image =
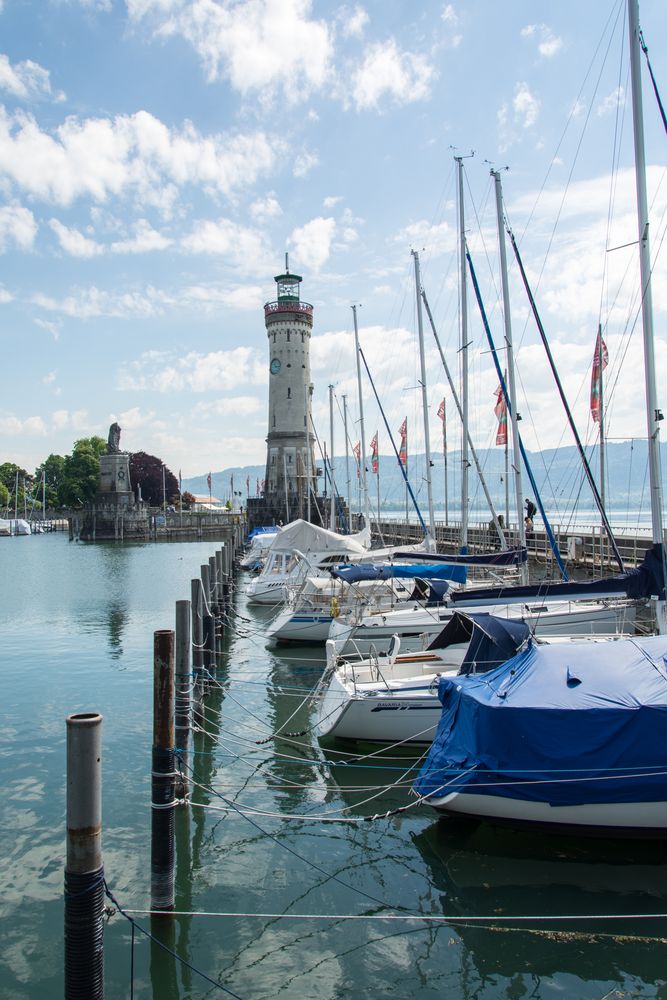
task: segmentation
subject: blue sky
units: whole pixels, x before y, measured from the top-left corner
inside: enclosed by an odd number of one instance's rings
[[[351,304],[359,302],[360,337],[394,430],[408,415],[411,451],[423,447],[411,248],[421,251],[422,275],[452,370],[457,371],[458,305],[454,153],[476,155],[465,161],[467,233],[496,337],[501,338],[497,241],[490,163],[502,168],[506,204],[583,437],[594,439],[587,406],[592,352],[599,320],[609,349],[609,435],[618,438],[645,435],[636,247],[605,251],[637,239],[624,0],[587,3],[400,2],[392,0],[347,5],[301,0],[0,0],[0,307],[1,337],[0,458],[32,468],[51,452],[68,452],[74,440],[122,424],[122,447],[157,454],[184,477],[264,460],[269,357],[262,312],[289,250],[291,269],[303,275],[302,297],[316,306],[311,353],[315,418],[321,437],[328,438],[328,383],[348,399],[353,438],[358,437]],[[512,308],[523,435],[529,449],[571,444],[512,263]],[[665,259],[662,252],[667,206],[664,135],[646,73],[644,88],[659,393],[667,364]],[[495,377],[470,293],[472,433],[479,446],[493,444]],[[645,0],[639,13],[655,71],[667,97],[667,4]],[[446,387],[437,353],[427,339],[432,440],[440,440],[436,409]],[[457,447],[460,432],[448,392],[449,447]],[[380,421],[366,389],[367,441]],[[390,451],[385,431],[380,429],[380,451]],[[335,452],[344,450],[339,424]]]

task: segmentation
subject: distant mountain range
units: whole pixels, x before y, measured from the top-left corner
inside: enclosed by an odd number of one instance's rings
[[[568,447],[528,453],[528,459],[545,507],[552,514],[566,516],[574,510],[593,510],[595,506],[576,447]],[[606,450],[606,503],[609,511],[649,511],[647,445],[643,439],[632,442],[609,443]],[[225,468],[212,474],[212,494],[222,500],[230,499],[233,488],[237,503],[244,504],[247,496],[257,496],[257,485],[265,475],[264,464]],[[381,455],[380,460],[380,502],[383,510],[405,510],[405,484],[395,456]],[[476,451],[492,500],[500,513],[505,509],[504,449],[497,447]],[[427,491],[425,475],[425,455],[409,456],[408,472],[411,486],[423,513],[427,510]],[[453,516],[460,507],[461,479],[461,452],[448,453],[448,507]],[[432,480],[434,505],[439,512],[445,509],[444,458],[441,452],[432,456]],[[472,461],[469,470],[469,488],[472,512],[484,515],[487,510],[483,489]],[[344,455],[334,462],[337,491],[343,496],[347,496],[347,479]],[[206,474],[183,480],[183,489],[196,494],[209,494]],[[359,507],[359,483],[354,463],[350,457],[351,494],[353,508]],[[371,507],[377,506],[377,477],[371,473],[368,460],[368,478]],[[597,447],[588,454],[595,481],[599,482],[599,459]],[[526,497],[533,496],[534,491],[523,468],[523,490]],[[514,482],[510,468],[510,511],[513,507]],[[662,445],[662,464],[664,468],[667,457],[667,443]],[[324,478],[318,479],[320,492],[324,489]]]

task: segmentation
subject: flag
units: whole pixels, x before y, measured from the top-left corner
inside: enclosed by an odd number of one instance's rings
[[[360,478],[360,472],[361,450],[361,446],[359,440],[353,447],[353,453],[356,461],[357,467],[357,477]]]
[[[377,430],[371,441],[371,466],[373,474],[378,474],[379,472],[378,438],[378,432]]]
[[[399,457],[401,464],[407,468],[407,415],[399,429],[399,433],[401,437],[401,440],[399,452]]]
[[[437,415],[444,423],[445,417],[445,399],[443,398],[438,408]]]
[[[207,477],[207,481],[209,492],[210,493],[211,493],[212,485],[212,477],[210,471]]]
[[[182,480],[181,471],[179,468],[179,478],[178,476],[179,482],[179,493],[183,492],[182,491]]]
[[[594,422],[600,422],[600,403],[601,375],[608,364],[608,351],[600,332],[598,332],[593,361],[591,381],[590,404],[591,415]]]
[[[260,482],[259,478],[257,478],[256,485],[256,495],[259,496],[260,494]]]
[[[498,426],[496,436],[496,445],[507,445],[507,408],[502,386],[499,386],[495,392],[496,402],[494,409],[494,413],[498,420]]]
[[[249,495],[250,487],[250,477],[251,476],[247,475],[246,482],[246,489],[247,495]]]

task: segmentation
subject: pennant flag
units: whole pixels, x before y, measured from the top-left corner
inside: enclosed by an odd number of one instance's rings
[[[591,381],[590,404],[591,415],[594,422],[600,422],[600,401],[601,375],[608,364],[608,352],[600,331],[598,333],[593,361]]]
[[[373,474],[378,474],[379,472],[378,438],[378,432],[377,430],[371,441],[371,466]]]
[[[494,409],[495,416],[498,420],[498,425],[496,437],[496,445],[507,445],[507,407],[503,391],[500,385],[495,392],[496,402]]]
[[[207,481],[209,492],[210,494],[212,487],[212,477],[210,471],[207,477]]]
[[[260,482],[259,477],[256,482],[256,496],[259,496],[260,494]]]
[[[182,480],[181,471],[179,468],[179,493],[182,492]]]
[[[357,467],[357,477],[360,478],[360,470],[361,450],[361,446],[359,440],[353,447],[353,453],[356,461]]]
[[[401,440],[399,452],[399,459],[403,466],[407,467],[407,415],[399,429],[399,433],[401,437]]]
[[[443,398],[438,408],[437,415],[444,423],[445,417],[445,399]]]
[[[247,495],[249,495],[250,487],[250,477],[251,476],[247,475],[246,482],[246,489]]]

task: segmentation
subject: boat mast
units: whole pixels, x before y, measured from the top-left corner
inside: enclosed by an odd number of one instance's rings
[[[628,21],[633,117],[635,165],[642,300],[642,316],[644,351],[649,470],[651,498],[652,538],[654,543],[660,544],[664,542],[662,514],[662,483],[660,457],[660,422],[664,416],[657,405],[654,346],[648,211],[647,201],[645,151],[644,142],[638,0],[628,0]],[[667,621],[664,601],[657,601],[656,612],[658,632],[663,635],[667,630]]]
[[[421,285],[419,259],[418,251],[412,250],[414,261],[418,332],[420,356],[422,402],[423,414],[427,493],[429,517],[429,533],[428,546],[431,551],[436,551],[435,515],[434,511],[431,470],[432,466],[430,444],[429,420],[424,342],[422,312]]]
[[[603,351],[602,346],[602,327],[600,322],[598,331],[597,352],[598,376],[599,402],[599,459],[600,493],[603,509],[606,509],[605,480],[605,436],[604,381],[602,358]],[[601,527],[600,562],[602,574],[604,565],[604,550],[605,544],[603,534],[604,522]]]
[[[520,545],[523,549],[526,545],[526,534],[525,523],[522,515],[523,505],[523,492],[519,435],[515,374],[508,276],[502,201],[502,189],[500,172],[491,170],[491,175],[494,179],[496,201],[498,234],[501,270],[506,358],[510,403],[509,407],[511,420],[513,463],[517,518]],[[528,569],[526,564],[521,565],[521,580],[525,585],[528,581]],[[509,521],[506,527],[509,531]]]
[[[356,309],[357,305],[352,305],[352,309],[354,324],[355,347],[357,374],[360,430],[361,460],[360,458],[360,478],[364,501],[364,507],[365,525],[370,525],[368,486],[366,472],[366,452],[361,375],[360,356],[360,350]]]
[[[349,464],[349,443],[348,432],[347,409],[347,395],[342,395],[343,405],[344,430],[345,442],[345,453],[346,475],[347,498],[348,508],[348,530],[351,534],[352,529],[351,492],[350,465]]]
[[[329,524],[330,530],[335,531],[336,525],[335,500],[334,473],[334,424],[333,401],[333,393],[334,387],[331,383],[328,387],[329,391],[330,427],[330,456],[329,460],[331,493],[330,500],[330,509]]]
[[[462,384],[461,395],[462,417],[462,443],[461,462],[462,466],[461,483],[461,524],[460,545],[467,548],[468,536],[468,496],[469,492],[468,473],[469,466],[468,449],[469,402],[468,385],[468,346],[467,323],[467,288],[465,231],[463,189],[463,166],[462,157],[455,157],[458,171],[458,214],[460,269],[460,331],[461,377]]]

